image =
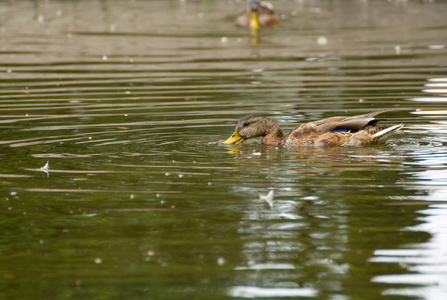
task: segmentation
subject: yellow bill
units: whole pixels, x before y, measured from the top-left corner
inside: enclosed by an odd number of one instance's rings
[[[251,35],[257,35],[259,30],[260,25],[259,22],[258,17],[258,13],[256,12],[251,12],[250,16],[250,20],[249,24],[250,30]]]
[[[244,140],[244,138],[240,136],[236,130],[232,135],[232,136],[223,142],[221,143],[228,144],[238,144],[243,142]]]

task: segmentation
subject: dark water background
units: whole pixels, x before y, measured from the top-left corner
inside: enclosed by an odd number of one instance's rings
[[[283,0],[273,1],[282,23],[280,28],[262,30],[259,45],[251,45],[247,29],[233,27],[234,16],[242,10],[246,1],[1,1],[0,11],[0,299],[215,299],[250,298],[387,299],[447,299],[447,105],[447,1],[301,1]],[[231,135],[237,120],[248,113],[261,113],[277,120],[286,131],[302,123],[336,115],[359,114],[385,108],[396,108],[385,115],[389,123],[406,123],[404,127],[383,146],[326,149],[269,147],[255,140],[234,147],[219,143]],[[265,194],[274,190],[273,208],[259,200],[259,194]]]

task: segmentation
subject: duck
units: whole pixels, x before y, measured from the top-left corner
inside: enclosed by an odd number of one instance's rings
[[[273,6],[270,2],[257,0],[253,0],[248,3],[246,9],[237,16],[235,22],[236,26],[246,27],[249,26],[252,34],[257,34],[260,26],[268,26],[275,27],[279,26],[279,20],[275,13]]]
[[[359,146],[385,143],[391,135],[404,126],[404,124],[388,125],[377,124],[384,119],[376,119],[375,116],[391,110],[386,109],[354,116],[335,116],[311,122],[305,123],[293,129],[286,135],[276,121],[267,117],[257,114],[251,114],[244,117],[239,120],[232,135],[221,143],[228,144],[240,144],[244,141],[253,138],[262,137],[262,144],[269,145],[300,146],[328,147],[347,146]]]

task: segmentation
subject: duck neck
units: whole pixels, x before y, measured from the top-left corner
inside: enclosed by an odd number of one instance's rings
[[[266,145],[278,145],[283,143],[284,136],[284,132],[281,128],[274,120],[266,118],[266,124],[265,128],[266,128],[265,134],[262,140],[262,143]]]

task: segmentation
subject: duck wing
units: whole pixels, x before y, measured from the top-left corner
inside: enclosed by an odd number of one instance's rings
[[[367,125],[374,125],[384,119],[375,119],[375,116],[380,114],[392,110],[387,108],[386,110],[382,110],[360,115],[349,117],[333,117],[318,121],[315,122],[322,132],[322,133],[329,132],[336,130],[344,130],[355,131],[359,130],[363,128]]]
[[[320,135],[325,133],[330,132],[335,129],[338,124],[349,117],[331,117],[326,119],[321,120],[307,123],[305,123],[291,130],[284,138],[285,144],[294,145],[300,145],[313,144],[313,141]]]
[[[341,116],[332,117],[316,121],[303,124],[295,128],[288,134],[284,138],[284,143],[290,145],[300,145],[313,144],[314,140],[319,136],[326,133],[329,133],[336,130],[347,131],[357,131],[368,125],[374,125],[381,120],[379,119],[374,119],[375,116],[390,110],[390,109],[383,110],[351,117]]]

